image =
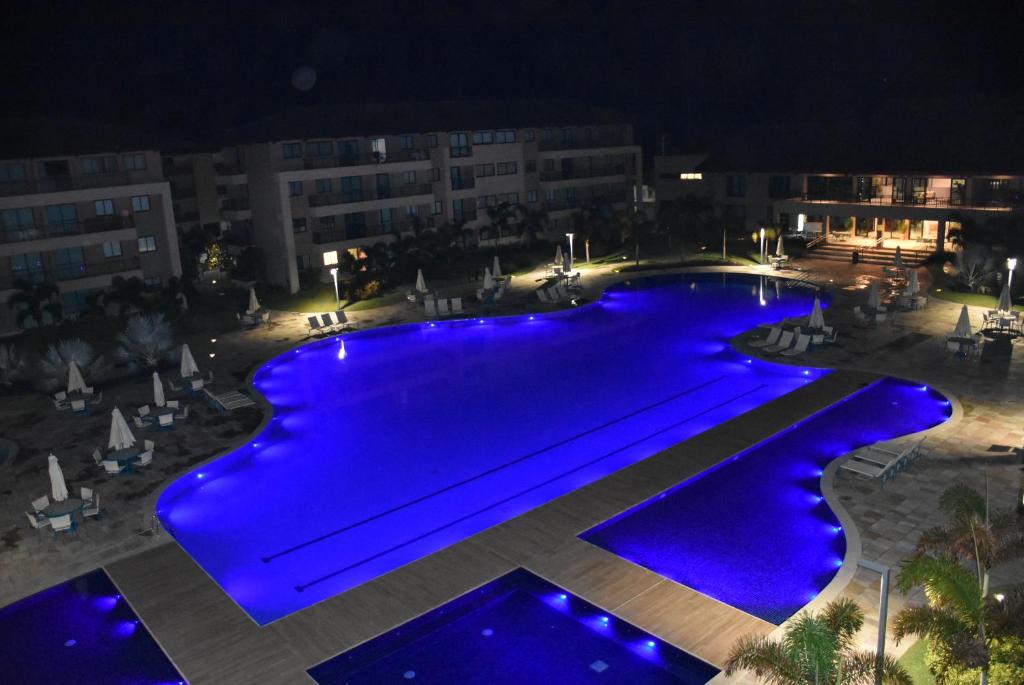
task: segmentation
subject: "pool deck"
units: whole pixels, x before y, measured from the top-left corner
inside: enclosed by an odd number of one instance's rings
[[[175,542],[109,564],[106,569],[150,631],[190,683],[309,683],[304,670],[521,566],[718,667],[724,662],[736,634],[769,634],[776,626],[703,595],[579,539],[576,535],[801,420],[872,382],[875,375],[841,370],[573,492],[358,587],[283,618],[263,628],[256,625]]]

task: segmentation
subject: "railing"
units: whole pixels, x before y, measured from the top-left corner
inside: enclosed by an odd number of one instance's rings
[[[49,177],[31,180],[11,181],[0,182],[0,196],[7,196],[66,191],[80,189],[86,189],[132,185],[162,181],[148,170],[140,170],[136,172],[119,172],[89,175]]]
[[[310,195],[307,200],[310,207],[319,207],[333,205],[408,197],[418,195],[432,195],[432,189],[430,184],[408,184],[375,189],[344,191]]]
[[[376,153],[331,155],[322,157],[309,157],[303,158],[303,168],[308,169],[343,167],[415,161],[429,161],[429,153],[422,149],[406,149],[387,153],[382,156]]]
[[[609,205],[626,201],[624,196],[612,196],[597,196],[579,197],[569,200],[544,200],[544,209],[548,211],[556,211],[568,209],[576,209],[592,203],[605,204]]]
[[[59,224],[36,226],[27,226],[16,228],[8,228],[0,233],[0,243],[12,243],[74,235],[125,229],[134,227],[131,217],[111,216],[113,217],[96,217],[79,222],[71,222]]]
[[[805,245],[805,250],[810,250],[822,244],[826,241],[826,235],[822,234],[808,241]]]
[[[624,136],[599,136],[589,138],[566,140],[543,140],[539,142],[538,149],[542,151],[611,147],[615,147],[632,145],[633,143]]]
[[[219,176],[231,176],[247,173],[238,165],[227,163],[216,163],[214,166],[215,173]]]
[[[248,198],[226,198],[221,201],[221,209],[228,211],[242,211],[250,209],[250,202]]]
[[[58,281],[64,281],[95,276],[112,274],[139,269],[139,257],[132,257],[115,260],[109,260],[71,264],[56,265],[53,270],[54,278]]]
[[[193,175],[193,167],[189,164],[176,164],[165,161],[162,166],[164,176],[172,176]]]
[[[819,204],[855,204],[879,206],[901,206],[910,207],[966,209],[1006,209],[1021,204],[1020,199],[1015,202],[1004,198],[996,198],[973,202],[968,197],[958,198],[948,197],[908,196],[902,200],[897,200],[890,197],[866,197],[854,195],[845,195],[835,194],[827,197],[816,194],[805,194],[790,198],[790,200]]]
[[[556,181],[565,180],[582,179],[606,176],[616,176],[625,174],[625,165],[614,165],[616,166],[575,170],[567,174],[560,171],[542,171],[540,174],[540,181]]]
[[[383,224],[374,224],[347,226],[324,229],[317,229],[313,231],[313,244],[323,244],[379,236],[389,235],[396,230],[401,233],[412,229],[413,225],[412,221],[402,221]]]
[[[471,189],[475,188],[475,178],[461,178],[457,185],[454,181],[451,188],[453,191],[458,190],[462,190]]]
[[[475,221],[478,217],[477,209],[473,208],[471,209],[465,209],[457,213],[453,213],[453,221],[465,223]]]

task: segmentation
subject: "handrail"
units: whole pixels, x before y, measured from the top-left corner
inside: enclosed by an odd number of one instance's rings
[[[809,250],[814,248],[821,244],[826,242],[826,237],[823,233],[817,237],[809,241],[805,245],[805,249]]]
[[[878,248],[884,243],[885,239],[884,235],[877,237],[872,246],[873,250]]]

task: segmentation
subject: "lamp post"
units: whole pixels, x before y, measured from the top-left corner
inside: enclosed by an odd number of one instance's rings
[[[765,228],[762,227],[760,230],[760,260],[762,264],[765,262]]]
[[[1012,276],[1014,271],[1017,264],[1017,258],[1007,258],[1008,278],[1008,289],[1012,294]]]
[[[570,259],[570,265],[574,264],[574,254],[573,243],[574,233],[570,232],[565,234],[567,238],[569,243]]]
[[[865,559],[861,559],[856,563],[861,567],[874,572],[880,574],[880,598],[876,655],[876,662],[875,681],[876,685],[881,685],[882,664],[884,657],[890,575],[890,567]]]
[[[340,300],[338,284],[338,276],[337,278],[338,270],[337,266],[330,269],[333,280],[334,287],[336,298],[336,309],[340,309]]]

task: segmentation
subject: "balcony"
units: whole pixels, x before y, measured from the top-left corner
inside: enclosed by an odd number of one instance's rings
[[[138,257],[120,259],[57,265],[53,268],[52,275],[56,281],[66,281],[102,275],[116,274],[139,269],[139,261]]]
[[[603,195],[599,196],[578,197],[572,199],[554,200],[545,200],[543,206],[546,211],[556,211],[574,209],[579,209],[589,204],[606,205],[612,205],[625,202],[626,198],[622,195]]]
[[[593,178],[607,176],[617,176],[626,174],[625,165],[616,165],[612,166],[587,169],[578,169],[567,173],[560,170],[550,171],[542,171],[540,174],[540,180],[545,182],[569,180]]]
[[[221,209],[225,211],[244,211],[250,209],[250,202],[248,198],[226,198],[221,201]]]
[[[890,197],[865,197],[854,194],[832,193],[825,195],[814,193],[805,193],[788,199],[792,201],[814,204],[853,204],[864,206],[922,208],[1007,211],[1024,204],[1021,198],[999,197],[979,198],[973,199],[965,194],[961,197],[945,196],[936,196],[930,193],[913,195],[908,194],[903,200]]]
[[[162,180],[147,170],[140,170],[136,172],[121,172],[76,176],[59,176],[49,177],[32,180],[10,181],[0,182],[0,196],[24,195],[86,189],[132,185],[155,182]]]
[[[222,162],[214,164],[214,168],[216,176],[233,176],[247,173],[239,166],[240,165]]]
[[[132,217],[111,216],[88,218],[81,222],[72,222],[59,224],[35,226],[24,226],[16,228],[8,228],[0,233],[0,243],[13,243],[91,233],[119,230],[133,227]]]
[[[324,157],[308,157],[303,159],[303,169],[311,169],[346,167],[368,165],[382,165],[392,163],[416,161],[426,161],[430,159],[428,151],[421,149],[407,149],[388,153],[384,155],[378,155],[377,153],[333,155]]]
[[[396,231],[401,233],[412,229],[413,225],[412,221],[404,221],[385,224],[353,225],[353,226],[318,229],[313,231],[313,244],[323,244],[381,236],[390,235]]]
[[[410,184],[390,187],[380,187],[375,189],[343,191],[339,192],[316,194],[308,196],[308,203],[310,207],[318,207],[359,202],[363,202],[432,194],[431,184]]]
[[[460,212],[453,212],[453,222],[458,223],[466,223],[477,220],[478,214],[476,208],[465,209]]]
[[[606,135],[579,139],[543,140],[538,143],[538,149],[542,151],[549,151],[612,147],[616,147],[633,145],[633,142],[624,135]]]

